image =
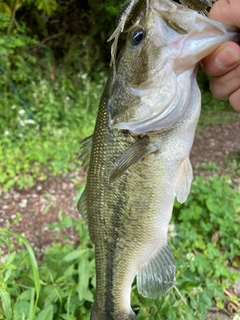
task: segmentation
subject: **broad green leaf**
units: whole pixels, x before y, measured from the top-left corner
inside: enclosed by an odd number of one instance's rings
[[[14,251],[8,255],[7,260],[7,265],[12,263],[16,256],[16,251]]]
[[[75,316],[67,314],[61,314],[61,318],[67,320],[77,320],[77,318]]]
[[[26,301],[18,301],[20,302],[16,302],[14,306],[14,320],[25,320],[29,319],[30,303]]]
[[[36,320],[52,320],[53,318],[53,305],[51,304],[40,312],[38,314],[36,318]]]
[[[0,297],[1,299],[4,316],[6,317],[6,320],[11,320],[12,318],[12,314],[11,301],[9,293],[5,291],[1,290],[0,291]]]
[[[24,300],[30,301],[31,297],[31,289],[28,289],[24,291],[18,296],[19,301],[26,301]]]
[[[36,0],[36,6],[37,6],[39,10],[43,10],[44,13],[48,15],[49,15],[56,9],[57,5],[56,1],[54,0]]]
[[[88,251],[88,249],[84,250],[76,249],[78,250],[75,250],[69,253],[65,256],[63,260],[68,262],[79,258],[81,256],[86,252]]]
[[[4,2],[0,2],[0,13],[4,13],[9,15],[10,17],[11,13],[11,10],[9,6],[5,3]]]
[[[16,232],[11,231],[8,231],[9,233],[15,236],[21,240],[24,244],[25,245],[28,252],[32,269],[34,280],[37,296],[39,296],[40,290],[40,280],[38,268],[36,259],[32,248],[27,239],[20,234]]]
[[[91,271],[89,267],[89,262],[88,257],[87,255],[83,255],[80,261],[78,269],[79,280],[78,287],[78,291],[79,299],[82,300],[93,301],[93,295],[91,291],[89,289],[89,282],[91,275]]]

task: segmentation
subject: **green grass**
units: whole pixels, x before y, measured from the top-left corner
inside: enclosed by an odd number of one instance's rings
[[[80,141],[84,138],[92,133],[94,125],[99,102],[105,80],[105,76],[103,74],[98,82],[93,82],[87,79],[81,79],[76,82],[76,87],[73,86],[73,81],[64,86],[65,81],[65,77],[48,85],[44,82],[38,85],[34,84],[26,88],[19,86],[19,91],[22,97],[25,96],[33,119],[29,119],[29,115],[23,108],[19,101],[16,101],[14,93],[10,92],[0,103],[2,110],[3,117],[1,131],[3,137],[0,142],[0,184],[5,191],[14,186],[16,186],[23,189],[33,185],[37,179],[42,180],[46,179],[50,175],[60,175],[74,170],[80,166],[79,158],[80,150]],[[27,91],[29,89],[34,99],[30,99]]]

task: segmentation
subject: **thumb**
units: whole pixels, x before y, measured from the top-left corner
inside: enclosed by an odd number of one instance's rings
[[[202,61],[202,66],[204,70],[208,75],[213,76],[220,76],[233,69],[240,64],[240,48],[237,43],[230,42],[226,42],[217,48],[214,52],[204,59]]]

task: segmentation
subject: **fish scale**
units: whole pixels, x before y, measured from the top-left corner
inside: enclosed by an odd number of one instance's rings
[[[181,203],[185,201],[189,193],[192,179],[192,171],[189,156],[200,112],[201,98],[196,79],[196,65],[202,58],[210,53],[221,43],[230,39],[239,42],[239,35],[235,29],[213,21],[189,9],[168,0],[151,0],[149,10],[143,9],[138,19],[129,30],[126,43],[110,75],[100,102],[98,114],[93,135],[83,141],[82,156],[84,169],[88,172],[86,186],[77,207],[88,225],[91,240],[95,247],[96,269],[96,292],[90,320],[136,320],[136,316],[131,308],[130,295],[132,282],[137,276],[137,287],[140,294],[151,299],[164,295],[175,285],[176,271],[173,255],[167,241],[167,232],[175,197]],[[132,36],[135,31],[139,32],[140,38],[133,41]]]

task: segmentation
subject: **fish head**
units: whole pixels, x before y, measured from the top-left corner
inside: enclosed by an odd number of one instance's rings
[[[151,10],[146,15],[146,8],[142,13],[140,18],[128,31],[125,47],[122,50],[117,62],[117,77],[125,82],[130,84],[134,87],[141,86],[144,82],[152,77],[151,74],[153,71],[164,63],[161,48],[167,44],[166,39],[167,38],[165,34],[167,30],[162,28],[161,22],[161,18]]]
[[[129,130],[138,134],[143,134],[150,131],[158,131],[172,126],[182,120],[192,101],[197,101],[192,96],[199,96],[199,90],[196,81],[196,67],[199,61],[214,50],[218,45],[227,40],[239,40],[239,36],[233,28],[212,20],[190,9],[169,0],[151,0],[149,6],[144,7],[128,31],[126,43],[117,60],[116,72],[111,81],[110,97],[108,103],[109,123],[111,127],[124,130]]]

